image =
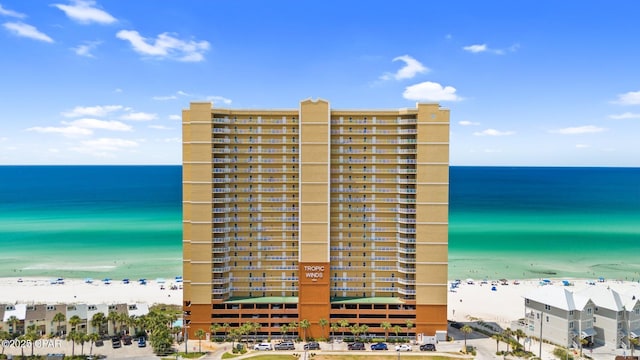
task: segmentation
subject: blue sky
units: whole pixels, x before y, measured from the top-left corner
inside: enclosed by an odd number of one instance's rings
[[[212,100],[216,107],[249,108],[297,108],[300,101],[310,97],[327,99],[335,109],[413,107],[417,101],[436,102],[451,110],[451,165],[577,166],[640,166],[640,55],[637,1],[429,1],[379,2],[311,1],[97,0],[0,0],[0,164],[179,164],[181,160],[181,111],[192,101]]]

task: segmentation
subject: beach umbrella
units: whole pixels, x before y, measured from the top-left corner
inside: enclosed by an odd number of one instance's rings
[[[163,278],[158,278],[157,277],[156,282],[160,284],[165,283],[165,279]]]

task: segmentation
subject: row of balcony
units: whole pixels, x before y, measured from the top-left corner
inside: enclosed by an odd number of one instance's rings
[[[338,198],[331,198],[330,202],[339,204],[340,203],[388,203],[411,204],[416,204],[416,198],[387,197],[375,197],[375,195],[368,198],[364,195],[363,197],[356,197],[349,195],[343,198],[341,194]]]
[[[241,232],[245,231],[252,232],[261,232],[284,231],[298,231],[298,226],[284,226],[284,224],[280,227],[270,226],[257,226],[253,227],[251,226],[247,227],[241,226],[226,227],[214,228],[212,229],[212,233],[217,234],[233,232]]]
[[[331,131],[331,135],[389,135],[412,135],[417,134],[417,130],[414,128],[406,128],[404,129],[400,128],[392,129],[386,128],[388,129],[366,128],[355,128],[357,129],[340,127],[341,128],[333,129]]]
[[[283,156],[280,160],[276,157],[268,157],[262,158],[262,156],[258,156],[256,160],[250,156],[249,158],[245,158],[241,159],[227,157],[223,158],[219,157],[214,158],[212,162],[215,164],[281,164],[285,163],[294,164],[298,164],[298,159],[294,156],[290,158]]]
[[[255,148],[252,146],[240,150],[236,147],[232,148],[228,147],[215,147],[211,150],[213,154],[287,154],[291,153],[294,154],[298,154],[296,147],[289,148],[288,150],[286,146],[275,148],[262,148],[262,146],[258,146]]]
[[[411,194],[415,194],[417,189],[413,188],[399,187],[392,188],[376,187],[375,185],[369,188],[367,188],[365,184],[363,188],[340,188],[332,187],[331,190],[332,193],[367,193],[371,194],[378,193],[390,193]]]
[[[259,195],[255,197],[251,196],[247,197],[217,197],[212,199],[213,204],[226,204],[234,202],[258,202],[269,203],[271,202],[276,203],[280,203],[290,201],[295,201],[295,195],[292,197],[288,197],[284,195],[280,197],[272,197],[266,198]]]
[[[298,144],[298,141],[296,137],[292,137],[282,136],[282,139],[268,138],[263,140],[261,136],[256,139],[250,136],[249,139],[243,138],[239,138],[236,136],[232,139],[227,136],[223,138],[214,138],[210,141],[214,144],[254,144],[258,145],[260,144],[264,145],[271,144]]]
[[[331,173],[338,174],[342,173],[351,174],[357,173],[386,174],[416,174],[417,172],[415,168],[400,168],[402,167],[388,168],[376,169],[375,166],[372,168],[368,168],[365,166],[361,168],[357,167],[358,168],[339,166],[340,167],[331,166]]]
[[[417,164],[417,161],[414,159],[376,159],[370,158],[354,159],[351,157],[346,159],[334,158],[330,160],[332,165],[335,164],[391,164],[389,165],[398,164]]]
[[[278,240],[287,241],[298,241],[298,236],[283,236],[279,237],[265,236],[260,235],[255,237],[231,236],[217,236],[212,239],[212,243],[217,244],[227,244],[233,241],[249,241],[247,240],[264,241]]]
[[[362,223],[389,222],[396,222],[410,224],[416,224],[416,218],[409,218],[397,216],[393,217],[385,217],[381,216],[371,215],[367,217],[365,212],[365,215],[359,216],[354,216],[352,217],[350,213],[349,216],[343,216],[343,214],[339,214],[338,216],[332,216],[331,219],[332,222],[345,222],[352,221]]]
[[[332,205],[331,210],[332,212],[351,213],[353,212],[358,213],[392,213],[396,212],[402,214],[416,214],[416,208],[398,207],[376,207],[374,203],[373,205],[368,207],[364,206],[362,208],[358,207],[358,208],[351,206],[353,205],[345,206],[339,203],[338,207]]]
[[[297,126],[288,128],[284,127],[281,129],[271,129],[273,128],[264,129],[258,126],[256,129],[248,128],[250,129],[243,128],[239,129],[236,127],[232,129],[226,126],[224,127],[215,127],[211,130],[213,134],[239,134],[244,135],[248,134],[259,135],[265,134],[263,135],[297,134],[298,130]],[[412,133],[404,133],[407,134],[414,134]]]
[[[375,118],[369,119],[364,118],[362,119],[354,119],[352,118],[346,119],[342,118],[336,119],[331,119],[331,125],[340,125],[345,124],[349,125],[354,124],[364,124],[387,125],[399,125],[416,124],[418,119],[412,118],[403,118],[399,117],[395,119],[379,119]]]
[[[338,139],[332,139],[331,142],[332,145],[360,144],[379,145],[392,145],[413,144],[417,144],[417,140],[413,139],[387,139],[389,138],[381,139],[374,138],[369,140],[367,137],[360,138],[358,137],[354,138],[350,137],[345,139],[342,138]]]
[[[250,212],[297,212],[299,208],[294,206],[290,207],[282,206],[272,206],[266,207],[261,206],[252,207],[254,206],[245,207],[234,205],[233,207],[229,206],[223,207],[217,207],[213,209],[213,213],[243,212],[249,211]]]
[[[417,184],[415,177],[408,178],[394,177],[379,177],[375,176],[368,178],[365,176],[361,177],[357,177],[349,176],[348,178],[343,175],[338,176],[340,177],[332,177],[331,182],[333,184],[354,184],[358,183],[373,184]]]
[[[217,174],[242,173],[252,174],[261,173],[268,173],[277,174],[292,173],[296,174],[299,172],[295,166],[291,167],[284,165],[280,168],[263,168],[260,166],[254,168],[253,166],[248,166],[250,168],[242,167],[238,170],[237,166],[231,167],[216,167],[212,169],[212,173]]]
[[[291,185],[287,186],[286,183],[279,187],[264,187],[260,184],[253,188],[253,184],[248,187],[242,187],[238,188],[235,184],[234,188],[228,187],[216,187],[212,188],[212,193],[217,194],[243,193],[271,193],[276,192],[281,193],[298,192],[297,185]]]
[[[253,117],[249,118],[243,118],[239,119],[235,116],[233,119],[226,117],[215,117],[212,119],[212,123],[217,124],[268,124],[266,125],[273,124],[277,125],[280,124],[297,124],[298,122],[297,118],[295,117],[288,118],[284,116],[280,118],[267,118],[263,119],[260,115],[254,119]]]
[[[254,217],[250,214],[246,217],[238,216],[214,218],[213,221],[215,223],[242,222],[284,222],[297,221],[300,219],[296,216],[263,216],[259,215]]]
[[[331,154],[366,154],[375,155],[377,154],[382,155],[391,154],[389,155],[408,154],[416,154],[417,150],[414,148],[404,148],[396,147],[395,149],[386,147],[384,148],[380,148],[372,147],[369,151],[366,147],[361,150],[357,149],[353,149],[352,147],[345,148],[341,146],[339,147],[331,149]]]

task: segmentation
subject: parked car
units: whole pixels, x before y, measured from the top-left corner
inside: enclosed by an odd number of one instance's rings
[[[122,346],[120,338],[118,336],[114,336],[111,341],[112,341],[112,348],[120,348]]]
[[[365,350],[365,346],[364,343],[360,342],[356,342],[352,343],[349,343],[348,346],[348,350]]]
[[[268,351],[269,350],[273,350],[273,349],[270,343],[260,343],[255,345],[254,346],[253,350],[257,350],[261,351],[264,350]]]
[[[277,350],[295,350],[295,346],[293,342],[289,341],[285,341],[274,345],[274,349]]]
[[[420,345],[420,351],[436,351],[436,347],[435,344],[424,344]]]
[[[401,351],[403,352],[408,351],[412,351],[412,349],[410,345],[406,344],[400,344],[402,345],[398,345],[395,347],[395,351]]]
[[[306,344],[304,344],[304,350],[319,350],[320,348],[320,346],[318,342],[310,342]]]
[[[130,345],[132,344],[132,340],[131,336],[123,336],[122,339],[122,343],[125,345]]]
[[[138,341],[138,347],[146,347],[146,341],[144,337],[140,337]]]
[[[379,342],[371,345],[371,350],[388,350],[388,348],[387,344],[382,342]]]
[[[460,323],[456,322],[452,322],[451,321],[450,326],[456,329],[460,329],[464,326]]]

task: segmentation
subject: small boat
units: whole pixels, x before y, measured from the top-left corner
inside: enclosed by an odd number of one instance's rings
[[[110,278],[106,278],[102,280],[105,285],[107,285],[111,284],[111,280]]]

